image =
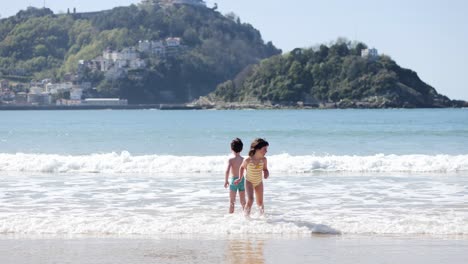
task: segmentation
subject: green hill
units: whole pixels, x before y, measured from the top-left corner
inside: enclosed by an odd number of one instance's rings
[[[30,82],[51,79],[54,83],[72,80],[75,84],[86,83],[95,88],[84,91],[86,97],[118,97],[128,99],[130,104],[149,103],[185,103],[209,93],[208,99],[219,104],[227,103],[290,106],[305,105],[327,107],[436,107],[467,106],[466,102],[450,100],[422,81],[414,71],[402,68],[388,56],[362,57],[360,51],[368,47],[364,44],[340,40],[333,44],[304,49],[296,49],[284,55],[270,42],[266,43],[262,40],[260,32],[247,23],[243,23],[234,14],[222,15],[215,8],[178,4],[158,4],[161,0],[141,1],[146,4],[132,5],[99,12],[55,14],[49,9],[28,8],[11,17],[0,20],[0,78],[12,81],[15,91],[26,90]],[[95,63],[105,50],[123,51],[130,49],[137,50],[140,41],[165,41],[170,38],[180,39],[180,48],[169,50],[171,55],[163,56],[145,53],[138,55],[145,66],[133,68],[127,65],[115,71],[102,70]],[[55,96],[68,96],[64,93]]]
[[[367,107],[371,108],[390,107],[437,107],[466,106],[466,102],[452,101],[445,96],[438,94],[434,88],[422,81],[414,71],[402,68],[388,56],[362,57],[361,50],[366,49],[366,45],[362,43],[352,43],[346,40],[339,40],[330,46],[322,45],[318,47],[305,49],[296,49],[287,54],[274,56],[249,67],[235,78],[219,85],[215,91],[209,96],[210,100],[220,103],[267,104],[285,106],[307,105],[325,107]]]
[[[26,83],[33,80],[51,79],[58,83],[70,77],[70,73],[77,76],[74,82],[90,82],[96,88],[91,96],[115,96],[129,99],[129,103],[155,103],[167,101],[176,102],[186,102],[213,91],[218,84],[232,78],[246,66],[268,57],[282,53],[270,42],[264,43],[259,32],[249,24],[243,23],[234,15],[224,16],[215,10],[202,6],[179,5],[163,6],[156,4],[140,4],[100,12],[55,14],[49,9],[28,8],[11,17],[0,20],[0,78]],[[146,63],[145,69],[129,70],[117,79],[109,79],[104,72],[88,69],[79,71],[77,63],[81,60],[91,60],[103,54],[103,50],[110,48],[117,51],[130,47],[135,47],[140,40],[158,41],[170,37],[179,37],[184,50],[171,57],[141,56]],[[169,100],[160,95],[169,90],[173,95]]]

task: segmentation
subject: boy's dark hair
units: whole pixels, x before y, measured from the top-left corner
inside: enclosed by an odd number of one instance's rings
[[[256,138],[251,144],[251,145],[249,153],[250,158],[251,157],[255,155],[256,151],[266,146],[269,146],[269,143],[265,140],[261,138]]]
[[[243,148],[243,143],[240,138],[236,138],[232,140],[231,145],[231,150],[232,150],[237,153],[241,152]]]

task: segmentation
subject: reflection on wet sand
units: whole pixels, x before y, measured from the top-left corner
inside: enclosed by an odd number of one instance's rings
[[[247,263],[264,264],[265,262],[264,251],[264,247],[265,239],[229,239],[226,248],[227,252],[226,257],[226,263],[237,264]]]

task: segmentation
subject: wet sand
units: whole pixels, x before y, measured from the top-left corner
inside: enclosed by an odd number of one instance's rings
[[[153,238],[128,238],[106,237],[95,238],[87,237],[62,238],[54,237],[10,237],[4,235],[0,237],[0,263],[10,264],[45,263],[192,263],[373,263],[422,263],[426,264],[445,263],[457,264],[465,263],[468,258],[468,237],[435,237],[367,236],[357,236],[353,235],[296,237],[261,236],[257,235],[247,236],[229,236],[221,238],[197,236],[176,236]]]

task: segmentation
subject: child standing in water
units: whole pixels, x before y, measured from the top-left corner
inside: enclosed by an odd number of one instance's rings
[[[249,153],[249,157],[244,160],[241,165],[239,174],[240,178],[233,183],[242,181],[244,177],[244,171],[246,171],[246,176],[245,187],[247,194],[247,203],[244,209],[244,215],[249,218],[251,209],[254,199],[254,191],[257,201],[257,205],[259,208],[261,216],[264,214],[263,195],[264,190],[262,176],[266,179],[269,177],[269,173],[267,165],[267,160],[265,156],[267,152],[267,150],[269,143],[263,139],[257,137],[251,144]]]
[[[243,148],[243,144],[240,138],[235,138],[231,143],[231,149],[234,156],[228,160],[227,168],[225,174],[225,182],[224,186],[226,189],[229,185],[230,193],[230,200],[229,213],[233,213],[235,205],[237,191],[239,192],[239,196],[242,207],[244,209],[246,203],[245,200],[245,189],[244,180],[238,181],[239,177],[239,173],[240,167],[244,159],[240,154]],[[231,183],[228,179],[231,174]]]

